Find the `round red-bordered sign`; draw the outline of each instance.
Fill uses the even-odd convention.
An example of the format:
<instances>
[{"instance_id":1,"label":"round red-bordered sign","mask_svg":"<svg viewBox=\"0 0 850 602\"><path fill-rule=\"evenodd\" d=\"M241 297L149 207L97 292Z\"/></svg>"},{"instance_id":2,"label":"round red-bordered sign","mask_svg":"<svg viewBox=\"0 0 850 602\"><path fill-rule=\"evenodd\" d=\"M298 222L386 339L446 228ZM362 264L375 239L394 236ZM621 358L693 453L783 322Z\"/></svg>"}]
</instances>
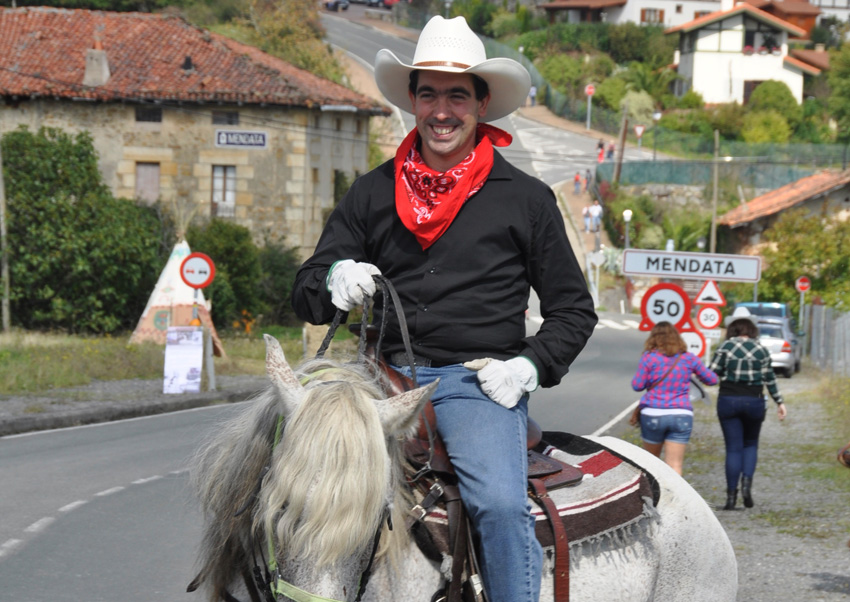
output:
<instances>
[{"instance_id":1,"label":"round red-bordered sign","mask_svg":"<svg viewBox=\"0 0 850 602\"><path fill-rule=\"evenodd\" d=\"M721 321L721 316L720 312L716 307L708 305L700 308L697 313L697 322L701 328L709 330L718 326Z\"/></svg>"},{"instance_id":2,"label":"round red-bordered sign","mask_svg":"<svg viewBox=\"0 0 850 602\"><path fill-rule=\"evenodd\" d=\"M691 304L688 296L682 288L671 283L659 283L650 288L643 297L641 307L642 321L638 330L646 331L650 330L658 323L664 321L670 322L676 329L681 331L683 326L688 322L691 310Z\"/></svg>"},{"instance_id":3,"label":"round red-bordered sign","mask_svg":"<svg viewBox=\"0 0 850 602\"><path fill-rule=\"evenodd\" d=\"M196 289L200 289L209 286L215 277L215 267L213 262L210 257L203 253L195 252L187 256L180 265L180 274L183 281L189 286Z\"/></svg>"},{"instance_id":4,"label":"round red-bordered sign","mask_svg":"<svg viewBox=\"0 0 850 602\"><path fill-rule=\"evenodd\" d=\"M805 276L801 276L796 280L795 285L796 290L801 293L808 291L811 287L811 282L809 278Z\"/></svg>"},{"instance_id":5,"label":"round red-bordered sign","mask_svg":"<svg viewBox=\"0 0 850 602\"><path fill-rule=\"evenodd\" d=\"M585 94L588 96L593 96L595 93L595 86L592 84L587 84L585 88Z\"/></svg>"}]
</instances>

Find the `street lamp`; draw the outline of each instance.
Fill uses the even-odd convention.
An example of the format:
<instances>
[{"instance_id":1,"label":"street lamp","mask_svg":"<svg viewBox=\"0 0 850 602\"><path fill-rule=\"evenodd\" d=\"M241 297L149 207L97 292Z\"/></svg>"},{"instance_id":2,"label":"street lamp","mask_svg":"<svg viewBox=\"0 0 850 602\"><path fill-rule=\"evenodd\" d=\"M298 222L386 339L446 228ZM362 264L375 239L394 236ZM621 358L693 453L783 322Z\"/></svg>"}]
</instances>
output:
<instances>
[{"instance_id":1,"label":"street lamp","mask_svg":"<svg viewBox=\"0 0 850 602\"><path fill-rule=\"evenodd\" d=\"M633 213L631 209L627 209L623 211L623 217L625 224L625 248L628 249L629 247L629 224L631 220Z\"/></svg>"},{"instance_id":2,"label":"street lamp","mask_svg":"<svg viewBox=\"0 0 850 602\"><path fill-rule=\"evenodd\" d=\"M653 132L653 161L657 160L656 159L657 137L657 129L658 123L662 116L661 112L657 111L653 113L652 118L654 123Z\"/></svg>"},{"instance_id":3,"label":"street lamp","mask_svg":"<svg viewBox=\"0 0 850 602\"><path fill-rule=\"evenodd\" d=\"M705 248L706 244L706 237L702 236L698 238L697 243L698 251L703 252Z\"/></svg>"}]
</instances>

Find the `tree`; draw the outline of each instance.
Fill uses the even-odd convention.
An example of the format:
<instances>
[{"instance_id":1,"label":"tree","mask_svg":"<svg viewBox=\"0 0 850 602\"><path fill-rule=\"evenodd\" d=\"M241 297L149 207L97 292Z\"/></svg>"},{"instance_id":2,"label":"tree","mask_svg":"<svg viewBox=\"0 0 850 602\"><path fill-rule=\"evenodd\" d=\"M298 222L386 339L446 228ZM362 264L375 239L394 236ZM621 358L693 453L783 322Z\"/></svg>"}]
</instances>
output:
<instances>
[{"instance_id":1,"label":"tree","mask_svg":"<svg viewBox=\"0 0 850 602\"><path fill-rule=\"evenodd\" d=\"M643 91L649 94L655 100L657 105L660 105L660 101L664 95L669 93L671 84L678 79L678 75L672 70L667 67L656 69L644 62L635 61L629 64L628 70L621 75L631 90L638 91Z\"/></svg>"},{"instance_id":2,"label":"tree","mask_svg":"<svg viewBox=\"0 0 850 602\"><path fill-rule=\"evenodd\" d=\"M829 101L829 108L832 116L837 123L837 138L844 143L850 143L850 43L845 43L840 51L834 51L830 53L830 69L828 77L831 90Z\"/></svg>"},{"instance_id":3,"label":"tree","mask_svg":"<svg viewBox=\"0 0 850 602\"><path fill-rule=\"evenodd\" d=\"M161 246L162 226L155 209L113 197L102 181L90 135L86 133L71 135L58 129L42 128L35 134L23 127L3 136L2 145L7 201L10 262L10 303L14 323L29 329L58 329L76 333L108 333L133 326L144 308L147 296L139 291L151 291L167 254Z\"/></svg>"},{"instance_id":4,"label":"tree","mask_svg":"<svg viewBox=\"0 0 850 602\"><path fill-rule=\"evenodd\" d=\"M799 296L794 287L795 280L804 274L812 280L812 293L818 295L826 305L846 310L850 305L850 220L841 220L834 216L812 215L801 209L783 213L775 223L764 234L766 244L762 252L766 264L759 283L759 297L767 300L789 303L799 311Z\"/></svg>"}]
</instances>

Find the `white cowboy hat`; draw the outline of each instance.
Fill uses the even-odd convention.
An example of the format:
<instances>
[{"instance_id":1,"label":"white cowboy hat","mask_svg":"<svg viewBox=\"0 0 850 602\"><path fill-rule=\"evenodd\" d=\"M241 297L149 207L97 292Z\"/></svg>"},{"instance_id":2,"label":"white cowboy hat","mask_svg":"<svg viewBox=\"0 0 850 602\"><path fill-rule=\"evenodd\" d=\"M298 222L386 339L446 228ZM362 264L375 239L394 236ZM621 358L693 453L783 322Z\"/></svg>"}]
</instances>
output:
<instances>
[{"instance_id":1,"label":"white cowboy hat","mask_svg":"<svg viewBox=\"0 0 850 602\"><path fill-rule=\"evenodd\" d=\"M490 99L486 114L482 121L493 121L509 114L523 104L527 98L531 83L529 72L519 62L506 58L487 59L483 43L469 27L465 19L459 16L448 20L440 16L434 16L421 31L415 51L412 65L405 64L389 49L382 49L377 53L375 65L375 78L378 88L390 102L406 112L413 112L408 92L409 75L412 70L426 70L453 73L469 73L481 77L489 85Z\"/></svg>"},{"instance_id":2,"label":"white cowboy hat","mask_svg":"<svg viewBox=\"0 0 850 602\"><path fill-rule=\"evenodd\" d=\"M742 319L746 319L753 323L757 328L758 326L757 318L751 314L751 312L745 307L737 307L734 311L732 315L726 317L724 322L724 326L728 327L731 323L737 320Z\"/></svg>"}]
</instances>

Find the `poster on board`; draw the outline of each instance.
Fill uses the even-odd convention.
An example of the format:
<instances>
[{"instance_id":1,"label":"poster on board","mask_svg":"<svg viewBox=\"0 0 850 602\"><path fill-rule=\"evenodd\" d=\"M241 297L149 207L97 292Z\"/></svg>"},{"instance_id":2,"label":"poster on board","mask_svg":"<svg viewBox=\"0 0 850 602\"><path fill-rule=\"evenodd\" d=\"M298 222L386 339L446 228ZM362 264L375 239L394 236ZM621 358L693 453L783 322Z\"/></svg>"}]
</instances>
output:
<instances>
[{"instance_id":1,"label":"poster on board","mask_svg":"<svg viewBox=\"0 0 850 602\"><path fill-rule=\"evenodd\" d=\"M173 326L168 328L166 338L163 393L168 394L193 393L201 391L201 378L203 363L203 352L204 348L203 327L185 326Z\"/></svg>"}]
</instances>

